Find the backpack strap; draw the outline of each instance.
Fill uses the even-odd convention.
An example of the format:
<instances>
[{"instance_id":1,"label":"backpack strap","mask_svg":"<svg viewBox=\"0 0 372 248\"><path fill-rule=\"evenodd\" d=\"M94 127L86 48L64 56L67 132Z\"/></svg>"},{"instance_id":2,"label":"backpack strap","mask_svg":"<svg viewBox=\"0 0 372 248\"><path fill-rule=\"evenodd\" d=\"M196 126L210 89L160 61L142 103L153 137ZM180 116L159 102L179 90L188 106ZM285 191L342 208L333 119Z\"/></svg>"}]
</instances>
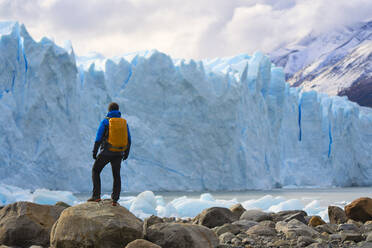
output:
<instances>
[{"instance_id":1,"label":"backpack strap","mask_svg":"<svg viewBox=\"0 0 372 248\"><path fill-rule=\"evenodd\" d=\"M105 126L105 130L103 135L103 139L105 142L106 143L108 136L109 133L107 132L109 132L108 128L109 130L108 126ZM110 117L105 117L105 119L110 120Z\"/></svg>"}]
</instances>

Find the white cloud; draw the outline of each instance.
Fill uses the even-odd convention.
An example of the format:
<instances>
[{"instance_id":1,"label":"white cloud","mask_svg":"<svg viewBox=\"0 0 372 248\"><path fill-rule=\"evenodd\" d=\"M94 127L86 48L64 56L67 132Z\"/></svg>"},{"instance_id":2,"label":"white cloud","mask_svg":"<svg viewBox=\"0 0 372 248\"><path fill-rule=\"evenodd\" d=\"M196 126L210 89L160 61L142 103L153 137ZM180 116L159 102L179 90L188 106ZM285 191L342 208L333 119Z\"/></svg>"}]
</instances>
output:
<instances>
[{"instance_id":1,"label":"white cloud","mask_svg":"<svg viewBox=\"0 0 372 248\"><path fill-rule=\"evenodd\" d=\"M0 20L18 20L24 23L33 37L39 39L43 36L53 36L56 41L71 40L75 50L79 55L94 51L112 56L128 52L155 48L176 57L195 58L226 56L244 52L252 52L256 50L269 51L280 44L297 38L312 30L318 32L323 32L339 26L363 20L372 18L372 5L370 0L339 0L335 1L313 0L234 0L128 0L124 1L116 0L0 0Z\"/></svg>"}]
</instances>

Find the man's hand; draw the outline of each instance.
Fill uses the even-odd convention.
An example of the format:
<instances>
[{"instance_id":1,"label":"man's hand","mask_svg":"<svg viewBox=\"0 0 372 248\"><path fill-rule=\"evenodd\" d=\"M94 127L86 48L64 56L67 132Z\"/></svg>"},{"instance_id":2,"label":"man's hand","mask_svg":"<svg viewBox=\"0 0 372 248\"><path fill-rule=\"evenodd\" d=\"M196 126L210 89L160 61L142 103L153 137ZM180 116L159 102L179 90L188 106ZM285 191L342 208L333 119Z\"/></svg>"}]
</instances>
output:
<instances>
[{"instance_id":1,"label":"man's hand","mask_svg":"<svg viewBox=\"0 0 372 248\"><path fill-rule=\"evenodd\" d=\"M123 157L123 161L124 161L128 158L129 154L129 151L128 150L124 152Z\"/></svg>"},{"instance_id":2,"label":"man's hand","mask_svg":"<svg viewBox=\"0 0 372 248\"><path fill-rule=\"evenodd\" d=\"M100 145L100 143L99 142L95 142L94 147L92 152L93 154L93 159L96 160L97 159L97 155Z\"/></svg>"}]
</instances>

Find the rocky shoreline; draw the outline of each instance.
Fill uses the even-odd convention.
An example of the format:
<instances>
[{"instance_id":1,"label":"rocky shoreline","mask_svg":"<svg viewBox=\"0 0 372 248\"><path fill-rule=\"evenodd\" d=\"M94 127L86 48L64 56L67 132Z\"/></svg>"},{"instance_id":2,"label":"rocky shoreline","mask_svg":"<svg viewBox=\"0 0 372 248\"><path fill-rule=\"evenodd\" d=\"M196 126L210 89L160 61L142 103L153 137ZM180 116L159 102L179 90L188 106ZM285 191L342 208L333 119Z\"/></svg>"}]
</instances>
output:
<instances>
[{"instance_id":1,"label":"rocky shoreline","mask_svg":"<svg viewBox=\"0 0 372 248\"><path fill-rule=\"evenodd\" d=\"M308 247L312 248L345 247L372 247L372 198L358 198L343 209L335 206L328 206L329 223L324 222L319 216L310 216L303 210L293 210L269 213L258 210L246 210L239 204L235 205L230 208L215 207L206 209L194 218L184 219L152 216L142 221L125 208L120 206L113 207L108 199L99 203L89 202L70 207L66 204L61 202L54 205L41 205L29 202L18 202L0 207L0 248L13 247L30 247L34 248L47 247L66 248L85 247L114 248L118 247L125 248L231 248L286 247Z\"/></svg>"}]
</instances>

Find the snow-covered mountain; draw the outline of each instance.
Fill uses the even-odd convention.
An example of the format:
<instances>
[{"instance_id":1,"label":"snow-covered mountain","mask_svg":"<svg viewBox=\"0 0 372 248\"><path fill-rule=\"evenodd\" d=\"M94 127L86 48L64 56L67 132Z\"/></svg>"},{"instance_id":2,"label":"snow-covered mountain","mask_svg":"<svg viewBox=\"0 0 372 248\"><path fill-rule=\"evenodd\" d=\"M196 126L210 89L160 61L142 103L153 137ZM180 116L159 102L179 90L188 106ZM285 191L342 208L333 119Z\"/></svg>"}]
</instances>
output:
<instances>
[{"instance_id":1,"label":"snow-covered mountain","mask_svg":"<svg viewBox=\"0 0 372 248\"><path fill-rule=\"evenodd\" d=\"M230 190L261 189L293 185L300 186L333 186L372 185L372 110L361 107L341 97L331 97L314 92L303 92L286 84L283 70L273 65L268 57L260 53L202 61L173 60L167 55L154 51L145 51L138 54L129 54L111 59L95 55L76 58L72 48L62 49L46 38L37 43L30 37L24 26L17 23L1 23L0 31L0 182L25 188L45 188L79 191L91 191L91 152L96 130L105 113L109 102L117 101L130 126L134 146L129 157L122 167L123 189L129 191L158 190ZM110 191L112 181L110 169L106 168L102 176L103 187Z\"/></svg>"},{"instance_id":2,"label":"snow-covered mountain","mask_svg":"<svg viewBox=\"0 0 372 248\"><path fill-rule=\"evenodd\" d=\"M294 86L301 86L306 90L315 90L326 93L330 95L346 95L350 100L354 101L363 106L367 106L372 107L372 86L371 81L372 75L371 62L372 40L372 21L368 22L358 23L351 26L341 27L331 32L324 33L319 35L310 34L301 40L280 48L271 53L271 58L276 65L283 66L289 83Z\"/></svg>"}]
</instances>

